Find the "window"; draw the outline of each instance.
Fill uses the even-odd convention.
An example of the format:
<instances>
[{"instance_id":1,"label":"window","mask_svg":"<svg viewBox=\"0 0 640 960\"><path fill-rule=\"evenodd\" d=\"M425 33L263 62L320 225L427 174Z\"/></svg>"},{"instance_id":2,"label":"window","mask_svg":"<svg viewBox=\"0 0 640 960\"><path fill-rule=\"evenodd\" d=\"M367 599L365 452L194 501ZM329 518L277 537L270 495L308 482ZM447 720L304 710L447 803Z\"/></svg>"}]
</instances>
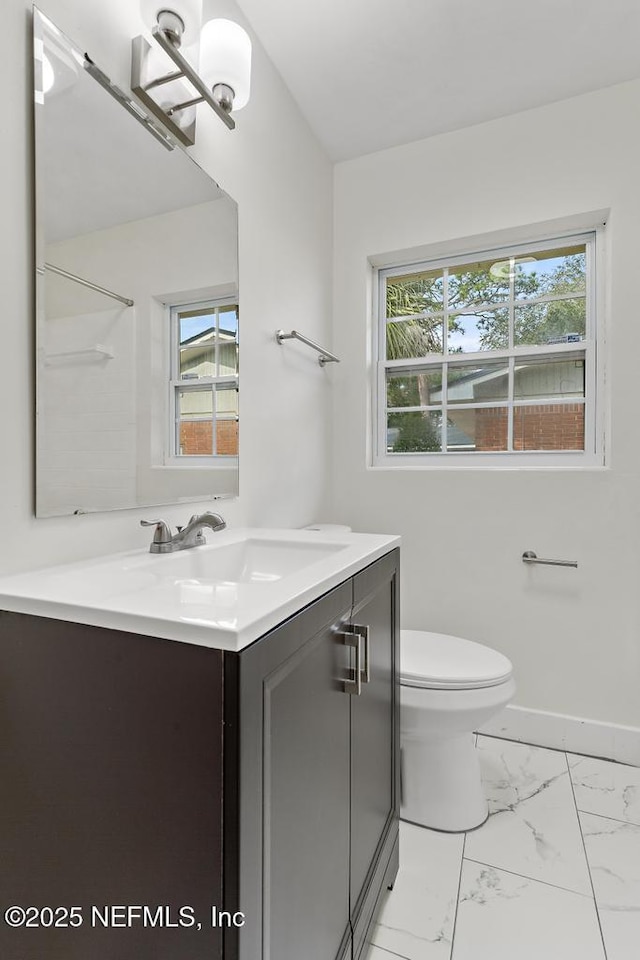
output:
<instances>
[{"instance_id":1,"label":"window","mask_svg":"<svg viewBox=\"0 0 640 960\"><path fill-rule=\"evenodd\" d=\"M597 446L595 422L596 352L594 295L595 232L467 256L380 270L377 342L376 466L528 463L538 465L596 463Z\"/></svg>"},{"instance_id":2,"label":"window","mask_svg":"<svg viewBox=\"0 0 640 960\"><path fill-rule=\"evenodd\" d=\"M219 458L238 457L238 305L225 299L203 302L173 306L170 311L171 325L171 363L170 386L171 434L170 450L172 457L183 458Z\"/></svg>"}]
</instances>

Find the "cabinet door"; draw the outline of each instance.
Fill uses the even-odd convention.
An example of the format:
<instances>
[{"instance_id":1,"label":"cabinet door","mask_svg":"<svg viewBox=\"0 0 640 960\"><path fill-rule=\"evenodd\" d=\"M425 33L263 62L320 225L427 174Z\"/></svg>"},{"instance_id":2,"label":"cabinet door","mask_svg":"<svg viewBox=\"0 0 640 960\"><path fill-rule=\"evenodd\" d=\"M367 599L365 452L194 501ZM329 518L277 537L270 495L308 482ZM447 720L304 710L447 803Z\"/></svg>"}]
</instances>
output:
<instances>
[{"instance_id":1,"label":"cabinet door","mask_svg":"<svg viewBox=\"0 0 640 960\"><path fill-rule=\"evenodd\" d=\"M329 960L349 954L349 711L351 697L343 691L349 651L341 642L338 627L350 616L352 587L347 583L316 602L241 655L242 734L241 773L244 815L241 819L241 891L244 912L262 911L262 941L250 944L246 928L241 934L241 958L269 960ZM257 878L255 858L261 858L261 904L254 903L251 877ZM262 791L261 822L255 822L256 805Z\"/></svg>"},{"instance_id":2,"label":"cabinet door","mask_svg":"<svg viewBox=\"0 0 640 960\"><path fill-rule=\"evenodd\" d=\"M398 765L399 755L398 692L396 669L396 654L399 631L397 591L398 571L396 551L373 564L354 578L354 604L351 629L363 632L361 657L363 664L361 694L351 697L351 866L350 895L355 958L358 954L368 925L375 910L382 882L397 841L399 798Z\"/></svg>"},{"instance_id":3,"label":"cabinet door","mask_svg":"<svg viewBox=\"0 0 640 960\"><path fill-rule=\"evenodd\" d=\"M3 772L0 800L0 903L77 908L74 920L59 911L55 928L45 914L39 927L14 929L0 924L0 958L30 957L51 960L214 960L222 956L221 931L208 923L212 905L222 905L222 678L222 652L113 630L10 613L0 613L0 768ZM179 926L181 906L191 905L201 926ZM136 904L149 906L149 917L136 910Z\"/></svg>"}]
</instances>

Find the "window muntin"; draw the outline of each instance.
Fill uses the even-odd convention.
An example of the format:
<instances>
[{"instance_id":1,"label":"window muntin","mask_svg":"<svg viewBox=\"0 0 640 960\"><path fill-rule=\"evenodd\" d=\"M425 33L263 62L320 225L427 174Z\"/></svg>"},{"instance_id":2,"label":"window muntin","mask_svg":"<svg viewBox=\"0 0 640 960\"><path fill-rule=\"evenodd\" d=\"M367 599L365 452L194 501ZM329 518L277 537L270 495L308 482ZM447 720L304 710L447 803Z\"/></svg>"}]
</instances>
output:
<instances>
[{"instance_id":1,"label":"window muntin","mask_svg":"<svg viewBox=\"0 0 640 960\"><path fill-rule=\"evenodd\" d=\"M450 454L468 453L477 462L480 454L563 453L595 453L595 348L593 306L594 233L543 244L493 251L477 257L380 270L379 325L377 464L430 463Z\"/></svg>"},{"instance_id":2,"label":"window muntin","mask_svg":"<svg viewBox=\"0 0 640 960\"><path fill-rule=\"evenodd\" d=\"M177 305L171 308L171 364L170 401L173 427L171 431L171 456L184 459L197 457L218 458L238 457L238 305L228 300L212 300L194 304Z\"/></svg>"}]
</instances>

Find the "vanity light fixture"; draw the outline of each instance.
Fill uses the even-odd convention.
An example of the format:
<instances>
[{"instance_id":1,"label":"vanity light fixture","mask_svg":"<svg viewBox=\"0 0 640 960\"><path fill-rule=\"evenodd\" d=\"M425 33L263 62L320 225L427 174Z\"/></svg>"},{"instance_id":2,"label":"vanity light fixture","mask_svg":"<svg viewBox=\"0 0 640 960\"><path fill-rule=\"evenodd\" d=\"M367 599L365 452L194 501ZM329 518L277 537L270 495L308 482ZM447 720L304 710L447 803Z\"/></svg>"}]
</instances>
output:
<instances>
[{"instance_id":1,"label":"vanity light fixture","mask_svg":"<svg viewBox=\"0 0 640 960\"><path fill-rule=\"evenodd\" d=\"M250 98L251 42L246 32L237 23L224 19L209 20L200 30L200 0L166 0L166 6L159 0L141 0L142 13L146 23L153 18L152 36L166 56L164 56L141 35L133 39L131 89L182 145L191 146L195 141L195 104L206 102L230 130L236 127L230 112L240 110ZM172 70L167 58L178 68ZM199 69L192 64L199 59Z\"/></svg>"}]
</instances>

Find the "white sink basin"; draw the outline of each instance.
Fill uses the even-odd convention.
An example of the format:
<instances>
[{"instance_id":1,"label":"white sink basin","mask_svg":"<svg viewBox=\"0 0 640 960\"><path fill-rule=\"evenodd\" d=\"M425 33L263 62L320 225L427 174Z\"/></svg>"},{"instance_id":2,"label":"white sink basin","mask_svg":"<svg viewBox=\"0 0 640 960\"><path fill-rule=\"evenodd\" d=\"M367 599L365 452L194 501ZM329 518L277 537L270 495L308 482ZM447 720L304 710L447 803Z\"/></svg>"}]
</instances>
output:
<instances>
[{"instance_id":1,"label":"white sink basin","mask_svg":"<svg viewBox=\"0 0 640 960\"><path fill-rule=\"evenodd\" d=\"M161 566L153 562L148 565L149 572L165 579L175 576L179 578L194 578L201 582L256 583L270 583L297 572L309 565L331 556L337 551L345 549L346 545L341 543L324 543L261 539L254 536L238 542L218 545L214 540L208 549L199 547L164 556ZM154 555L152 561L158 560Z\"/></svg>"},{"instance_id":2,"label":"white sink basin","mask_svg":"<svg viewBox=\"0 0 640 960\"><path fill-rule=\"evenodd\" d=\"M399 544L399 538L367 534L333 534L320 531L240 529L207 534L208 544L171 554L150 554L148 549L118 554L0 579L0 609L105 627L225 649L240 650L293 613Z\"/></svg>"}]
</instances>

